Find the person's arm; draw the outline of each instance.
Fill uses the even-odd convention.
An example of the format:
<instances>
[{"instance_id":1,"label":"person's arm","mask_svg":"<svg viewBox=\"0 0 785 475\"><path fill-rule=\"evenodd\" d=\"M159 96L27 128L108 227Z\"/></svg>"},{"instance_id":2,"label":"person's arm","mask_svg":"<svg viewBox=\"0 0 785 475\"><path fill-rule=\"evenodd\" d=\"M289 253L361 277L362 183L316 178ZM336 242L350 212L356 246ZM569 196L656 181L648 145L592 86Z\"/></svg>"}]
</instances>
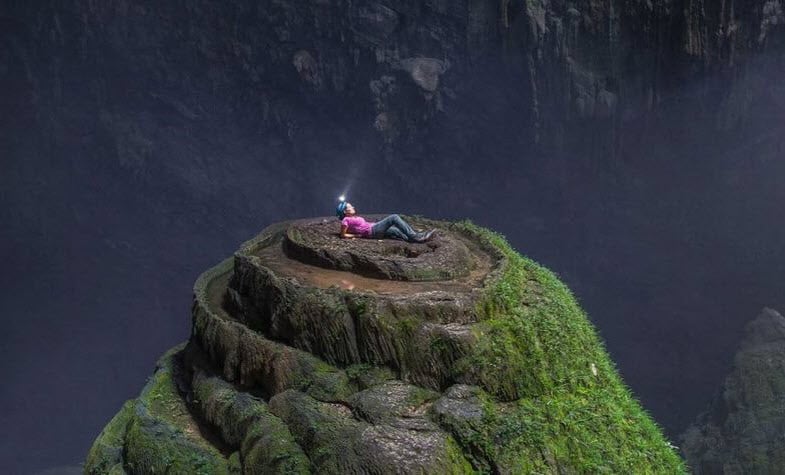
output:
<instances>
[{"instance_id":1,"label":"person's arm","mask_svg":"<svg viewBox=\"0 0 785 475\"><path fill-rule=\"evenodd\" d=\"M343 238L353 238L356 236L355 235L348 233L348 226L342 224L341 229L340 236Z\"/></svg>"}]
</instances>

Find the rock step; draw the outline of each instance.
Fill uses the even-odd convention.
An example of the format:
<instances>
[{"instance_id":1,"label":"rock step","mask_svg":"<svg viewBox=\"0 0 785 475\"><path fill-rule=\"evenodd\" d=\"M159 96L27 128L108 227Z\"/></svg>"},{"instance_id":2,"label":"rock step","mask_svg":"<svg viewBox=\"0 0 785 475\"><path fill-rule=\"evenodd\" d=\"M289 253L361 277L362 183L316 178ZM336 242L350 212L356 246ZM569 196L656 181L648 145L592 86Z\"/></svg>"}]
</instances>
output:
<instances>
[{"instance_id":1,"label":"rock step","mask_svg":"<svg viewBox=\"0 0 785 475\"><path fill-rule=\"evenodd\" d=\"M396 473L475 473L475 469L462 453L454 436L434 421L433 404L443 398L439 393L395 380L385 381L351 394L345 403L321 401L301 391L289 389L275 395L268 402L225 381L214 373L209 360L194 343L174 347L161 358L153 375L138 399L127 402L94 443L85 466L86 474L167 473L219 474L314 473L386 473L393 466ZM460 413L445 415L445 408L440 408L439 418L453 420L463 417ZM192 403L187 404L181 390Z\"/></svg>"},{"instance_id":2,"label":"rock step","mask_svg":"<svg viewBox=\"0 0 785 475\"><path fill-rule=\"evenodd\" d=\"M339 238L340 222L334 218L294 221L283 233L283 249L288 257L316 266L344 271L379 279L413 281L433 281L446 280L467 276L477 265L475 257L469 249L465 239L454 233L450 233L441 228L428 243L407 243L403 241L390 239L360 239L348 240ZM406 216L405 220L417 228L426 229L431 228L421 220ZM371 221L383 220L384 215L365 216Z\"/></svg>"},{"instance_id":3,"label":"rock step","mask_svg":"<svg viewBox=\"0 0 785 475\"><path fill-rule=\"evenodd\" d=\"M458 445L450 435L429 419L429 407L440 394L399 381L387 381L354 393L343 403L321 401L301 391L290 389L274 395L268 402L241 390L212 373L209 362L196 346L189 346L187 361L192 370L192 384L195 406L204 419L216 427L228 445L239 450L243 473L383 473L396 466L396 473L469 473L472 465L454 448Z\"/></svg>"},{"instance_id":4,"label":"rock step","mask_svg":"<svg viewBox=\"0 0 785 475\"><path fill-rule=\"evenodd\" d=\"M194 288L193 319L191 342L198 345L213 365L217 367L225 380L232 382L243 388L254 388L268 398L287 389L298 389L322 400L333 401L345 401L356 388L357 383L349 378L345 372L334 367L308 353L268 339L238 321L225 311L221 304L226 288L226 284L232 273L233 258L229 258L204 273L198 278ZM367 368L357 380L391 379L392 373L383 369Z\"/></svg>"},{"instance_id":5,"label":"rock step","mask_svg":"<svg viewBox=\"0 0 785 475\"><path fill-rule=\"evenodd\" d=\"M333 365L344 366L361 363L391 367L405 380L434 389L442 389L456 382L472 382L476 379L456 373L453 363L465 355L476 341L473 325L478 319L477 303L487 283L498 278L506 262L493 248L460 228L446 224L443 229L445 236L457 236L472 246L472 256L483 256L484 263L469 278L443 282L387 282L382 285L346 272L326 271L288 258L282 249L285 234L293 227L313 219L271 225L253 239L243 244L235 256L234 272L229 281L227 292L235 318L268 338L310 353ZM358 285L343 286L348 280Z\"/></svg>"},{"instance_id":6,"label":"rock step","mask_svg":"<svg viewBox=\"0 0 785 475\"><path fill-rule=\"evenodd\" d=\"M247 299L226 283L235 280L231 260L227 259L200 277L195 286L194 317L194 336L216 365L222 368L225 379L247 387L262 386L267 394L272 395L287 389L302 389L304 384L315 384L310 390L337 400L344 398L349 382L344 373L333 367L365 364L391 368L403 379L417 385L439 390L459 381L468 382L473 381L454 374L454 363L467 353L476 339L471 325L423 320L409 314L400 315L401 306L389 306L387 300L377 301L370 298L346 299L343 313L325 315L301 306L304 300L297 298L299 311L275 311L281 324L254 331L240 321L250 320ZM254 272L265 268L252 266ZM225 309L232 310L237 319Z\"/></svg>"},{"instance_id":7,"label":"rock step","mask_svg":"<svg viewBox=\"0 0 785 475\"><path fill-rule=\"evenodd\" d=\"M297 440L298 445L304 444L319 454L318 446L327 449L337 427L349 434L347 450L351 453L366 450L357 445L360 439L399 459L394 462L406 466L402 459L418 460L384 446L405 441L408 447L419 447L412 439L424 430L428 437L421 443L437 443L437 458L428 463L439 465L449 463L451 473L471 472L473 466L461 455L454 437L430 420L432 402L440 398L440 393L396 380L386 369L363 365L351 366L344 371L336 369L309 354L267 339L236 320L220 306L222 290L231 277L233 259L228 259L201 275L195 286L193 345L202 354L208 365L217 364L225 378L228 368L242 368L228 371L229 375L246 375L239 378L227 378L239 386L253 389L261 385L270 401L270 414L280 416ZM331 451L329 456L318 455L313 462L320 472L343 469L344 456ZM259 368L251 370L237 353L254 347ZM369 455L362 461L353 458L349 466L387 463ZM234 386L211 376L210 384L222 387L221 391ZM315 427L328 427L326 435L314 436ZM300 374L295 378L281 380L274 375ZM239 436L225 436L227 441L237 443ZM279 358L266 356L277 352L288 355ZM323 409L321 416L314 416L315 407ZM194 379L194 390L204 383ZM205 347L217 349L211 356ZM226 361L237 361L237 365L227 365ZM268 378L278 382L270 385ZM362 428L359 440L356 432ZM215 420L206 414L204 419ZM423 471L413 468L411 473ZM227 353L229 358L220 358ZM295 381L303 384L289 384Z\"/></svg>"},{"instance_id":8,"label":"rock step","mask_svg":"<svg viewBox=\"0 0 785 475\"><path fill-rule=\"evenodd\" d=\"M472 473L472 467L456 447L456 442L425 416L391 417L382 423L374 424L355 418L350 408L340 405L320 402L301 392L289 390L275 396L269 403L270 411L285 421L299 443L308 453L315 473L391 473L392 468L397 473ZM362 400L365 394L359 393L355 398ZM421 401L414 401L417 406Z\"/></svg>"},{"instance_id":9,"label":"rock step","mask_svg":"<svg viewBox=\"0 0 785 475\"><path fill-rule=\"evenodd\" d=\"M248 474L287 473L310 473L309 460L284 423L269 411L267 404L264 400L247 392L239 391L232 385L213 373L203 354L195 345L189 345L185 351L185 358L191 374L190 383L194 410L219 433L223 441L239 453L243 473Z\"/></svg>"},{"instance_id":10,"label":"rock step","mask_svg":"<svg viewBox=\"0 0 785 475\"><path fill-rule=\"evenodd\" d=\"M227 474L234 471L238 460L236 455L228 457L229 453L218 436L193 417L181 395L179 387L183 370L179 356L185 344L181 344L169 351L159 360L155 371L137 399L128 402L97 439L90 451L85 468L86 474L162 473Z\"/></svg>"},{"instance_id":11,"label":"rock step","mask_svg":"<svg viewBox=\"0 0 785 475\"><path fill-rule=\"evenodd\" d=\"M406 296L423 293L435 294L441 292L439 300L459 294L473 295L486 286L486 282L497 277L506 259L497 249L453 223L424 220L432 227L440 226L442 236L462 241L470 252L473 260L471 271L467 274L443 280L417 281L366 277L360 267L344 271L309 264L287 254L290 245L286 245L286 234L289 227L314 220L298 220L270 225L252 239L242 244L235 255L256 257L277 276L295 279L305 286L327 289L333 287L344 288L362 294L393 296ZM395 253L410 253L414 256L424 244L405 243L400 241L384 240L382 246L393 246L396 250L387 250L392 254L375 256L381 261L395 263ZM360 246L372 248L378 240L362 239L346 240L331 236L335 246L355 247Z\"/></svg>"}]
</instances>

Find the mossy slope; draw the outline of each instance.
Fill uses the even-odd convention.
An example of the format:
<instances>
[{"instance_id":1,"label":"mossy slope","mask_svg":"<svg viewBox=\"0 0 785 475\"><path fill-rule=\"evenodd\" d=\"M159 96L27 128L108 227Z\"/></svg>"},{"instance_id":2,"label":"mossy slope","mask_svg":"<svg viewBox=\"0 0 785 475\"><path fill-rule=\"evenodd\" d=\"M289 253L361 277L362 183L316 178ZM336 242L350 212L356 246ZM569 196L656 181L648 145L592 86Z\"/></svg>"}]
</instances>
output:
<instances>
[{"instance_id":1,"label":"mossy slope","mask_svg":"<svg viewBox=\"0 0 785 475\"><path fill-rule=\"evenodd\" d=\"M474 418L442 419L466 450L474 455L477 467L486 470L516 473L566 472L584 473L685 473L684 464L660 430L636 400L623 382L595 330L569 290L552 272L514 251L502 236L466 221L455 224L504 254L507 262L502 275L486 289L486 293L476 304L480 317L477 341L471 352L455 364L455 371L478 385L472 396L477 410Z\"/></svg>"}]
</instances>

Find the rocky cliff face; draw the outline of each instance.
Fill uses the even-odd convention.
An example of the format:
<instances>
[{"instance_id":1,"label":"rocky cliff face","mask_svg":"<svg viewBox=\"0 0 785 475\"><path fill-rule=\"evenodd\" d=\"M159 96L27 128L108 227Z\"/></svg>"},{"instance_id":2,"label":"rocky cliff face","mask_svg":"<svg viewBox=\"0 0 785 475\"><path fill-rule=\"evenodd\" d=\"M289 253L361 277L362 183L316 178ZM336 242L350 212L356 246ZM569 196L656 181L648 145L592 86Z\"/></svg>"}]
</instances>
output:
<instances>
[{"instance_id":1,"label":"rocky cliff face","mask_svg":"<svg viewBox=\"0 0 785 475\"><path fill-rule=\"evenodd\" d=\"M747 325L746 334L734 359L734 370L727 378L720 393L707 412L701 415L683 436L682 451L696 474L736 474L740 473L771 474L781 473L785 464L785 454L781 451L785 441L785 318L772 309L764 309L758 317Z\"/></svg>"},{"instance_id":2,"label":"rocky cliff face","mask_svg":"<svg viewBox=\"0 0 785 475\"><path fill-rule=\"evenodd\" d=\"M86 473L543 473L627 472L680 473L684 468L674 450L624 386L593 329L567 289L551 273L512 251L501 237L475 225L406 218L418 226L438 227L438 237L424 244L369 240L346 241L337 237L338 223L333 219L313 219L275 224L244 245L233 256L201 276L195 286L191 340L165 354L139 398L126 403L95 441L85 465Z\"/></svg>"},{"instance_id":3,"label":"rocky cliff face","mask_svg":"<svg viewBox=\"0 0 785 475\"><path fill-rule=\"evenodd\" d=\"M219 96L236 113L275 129L292 141L310 125L307 110L340 107L344 119L353 118L376 130L380 142L401 145L422 140L440 126L469 122L484 110L500 107L518 112L515 133L523 140L550 148L586 151L586 144L595 157L614 153L621 144L622 125L653 111L675 91L693 80L716 76L723 81L721 88L704 87L687 100L712 109L719 126L731 127L748 115L746 108L765 92L747 90L754 76L749 67L767 53L781 60L785 38L785 14L780 0L706 2L702 0L622 1L421 1L321 2L317 1L203 2L77 2L65 10L56 2L9 2L0 13L6 23L6 59L21 68L17 80L31 90L41 111L61 108L64 88L77 88L95 105L104 108L119 99L120 88L170 113L189 119L227 111L213 110L205 99ZM98 74L78 85L70 74L80 68L94 69ZM109 115L99 118L105 127L123 129L122 118ZM586 129L602 135L587 142ZM134 140L135 131L124 130L127 140Z\"/></svg>"}]
</instances>

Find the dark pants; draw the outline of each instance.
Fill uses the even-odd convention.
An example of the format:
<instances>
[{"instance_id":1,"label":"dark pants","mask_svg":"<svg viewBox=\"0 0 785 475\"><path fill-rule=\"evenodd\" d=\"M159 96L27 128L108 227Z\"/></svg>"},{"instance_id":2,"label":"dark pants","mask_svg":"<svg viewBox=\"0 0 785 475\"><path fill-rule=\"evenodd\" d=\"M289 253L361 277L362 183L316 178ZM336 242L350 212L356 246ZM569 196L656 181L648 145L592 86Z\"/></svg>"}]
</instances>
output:
<instances>
[{"instance_id":1,"label":"dark pants","mask_svg":"<svg viewBox=\"0 0 785 475\"><path fill-rule=\"evenodd\" d=\"M386 238L397 239L412 242L419 234L412 229L412 227L396 214L392 214L381 220L373 224L370 237L378 239Z\"/></svg>"}]
</instances>

